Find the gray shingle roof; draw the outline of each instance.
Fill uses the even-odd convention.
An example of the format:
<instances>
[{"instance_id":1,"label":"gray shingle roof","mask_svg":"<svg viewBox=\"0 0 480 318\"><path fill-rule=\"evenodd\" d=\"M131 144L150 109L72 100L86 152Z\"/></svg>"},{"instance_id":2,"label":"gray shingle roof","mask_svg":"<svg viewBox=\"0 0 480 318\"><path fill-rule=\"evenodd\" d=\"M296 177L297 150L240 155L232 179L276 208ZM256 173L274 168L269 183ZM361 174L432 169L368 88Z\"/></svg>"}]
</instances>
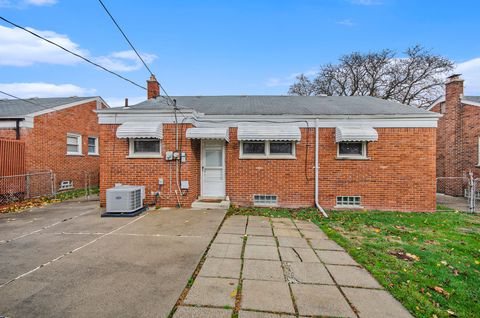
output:
<instances>
[{"instance_id":1,"label":"gray shingle roof","mask_svg":"<svg viewBox=\"0 0 480 318\"><path fill-rule=\"evenodd\" d=\"M177 100L177 106L180 108L193 109L201 113L208 115L280 115L284 114L291 115L423 115L429 114L430 112L420 109L395 102L367 96L260 96L255 95L251 96L171 96ZM148 110L155 109L172 109L172 107L167 105L164 98L160 97L156 99L147 100L138 104L129 106L132 109L144 109Z\"/></svg>"},{"instance_id":2,"label":"gray shingle roof","mask_svg":"<svg viewBox=\"0 0 480 318\"><path fill-rule=\"evenodd\" d=\"M24 100L14 99L0 99L0 117L10 117L15 118L22 117L29 114L43 110L63 105L80 101L93 98L93 97L60 97L58 98L32 98Z\"/></svg>"},{"instance_id":3,"label":"gray shingle roof","mask_svg":"<svg viewBox=\"0 0 480 318\"><path fill-rule=\"evenodd\" d=\"M464 96L463 99L466 100L477 103L480 103L480 96Z\"/></svg>"}]
</instances>

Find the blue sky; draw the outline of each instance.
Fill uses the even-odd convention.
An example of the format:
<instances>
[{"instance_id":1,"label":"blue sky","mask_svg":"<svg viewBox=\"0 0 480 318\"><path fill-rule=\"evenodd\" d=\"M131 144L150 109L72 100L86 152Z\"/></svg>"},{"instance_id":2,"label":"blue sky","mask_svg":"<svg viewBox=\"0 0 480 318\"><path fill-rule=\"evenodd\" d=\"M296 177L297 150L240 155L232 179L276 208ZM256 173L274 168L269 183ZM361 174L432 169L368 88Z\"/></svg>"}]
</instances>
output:
<instances>
[{"instance_id":1,"label":"blue sky","mask_svg":"<svg viewBox=\"0 0 480 318\"><path fill-rule=\"evenodd\" d=\"M286 94L296 74L303 72L312 73L322 64L337 61L339 56L355 51L364 52L388 48L400 51L414 44L420 44L455 61L466 80L466 94L480 95L480 40L478 42L480 1L414 0L293 0L163 1L149 1L103 0L168 92L175 95ZM134 102L144 99L145 92L34 38L0 21L0 89L24 97L39 96L101 95L115 107L127 96ZM143 85L149 76L96 0L0 0L0 15L21 25L30 28L106 66Z\"/></svg>"}]
</instances>

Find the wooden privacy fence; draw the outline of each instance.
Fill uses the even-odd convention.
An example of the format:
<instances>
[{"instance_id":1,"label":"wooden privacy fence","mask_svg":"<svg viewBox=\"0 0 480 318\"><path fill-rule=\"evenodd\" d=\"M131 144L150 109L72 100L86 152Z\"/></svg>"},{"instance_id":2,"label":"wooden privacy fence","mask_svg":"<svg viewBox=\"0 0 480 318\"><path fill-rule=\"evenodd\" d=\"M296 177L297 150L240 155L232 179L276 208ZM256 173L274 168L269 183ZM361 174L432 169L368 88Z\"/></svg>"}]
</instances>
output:
<instances>
[{"instance_id":1,"label":"wooden privacy fence","mask_svg":"<svg viewBox=\"0 0 480 318\"><path fill-rule=\"evenodd\" d=\"M17 140L0 139L0 176L8 176L24 174L26 173L25 168L25 144L23 141Z\"/></svg>"}]
</instances>

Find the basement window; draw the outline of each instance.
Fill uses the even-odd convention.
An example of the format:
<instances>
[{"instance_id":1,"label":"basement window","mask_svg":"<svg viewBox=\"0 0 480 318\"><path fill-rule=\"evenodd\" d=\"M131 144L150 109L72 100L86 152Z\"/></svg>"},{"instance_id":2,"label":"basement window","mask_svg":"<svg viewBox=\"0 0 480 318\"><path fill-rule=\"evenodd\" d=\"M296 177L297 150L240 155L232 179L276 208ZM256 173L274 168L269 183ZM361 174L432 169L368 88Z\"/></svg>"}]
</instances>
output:
<instances>
[{"instance_id":1,"label":"basement window","mask_svg":"<svg viewBox=\"0 0 480 318\"><path fill-rule=\"evenodd\" d=\"M273 206L277 205L277 197L276 195L256 194L253 199L255 207L256 206Z\"/></svg>"},{"instance_id":2,"label":"basement window","mask_svg":"<svg viewBox=\"0 0 480 318\"><path fill-rule=\"evenodd\" d=\"M336 207L340 208L349 207L361 207L361 197L359 196L337 196L336 199Z\"/></svg>"}]
</instances>

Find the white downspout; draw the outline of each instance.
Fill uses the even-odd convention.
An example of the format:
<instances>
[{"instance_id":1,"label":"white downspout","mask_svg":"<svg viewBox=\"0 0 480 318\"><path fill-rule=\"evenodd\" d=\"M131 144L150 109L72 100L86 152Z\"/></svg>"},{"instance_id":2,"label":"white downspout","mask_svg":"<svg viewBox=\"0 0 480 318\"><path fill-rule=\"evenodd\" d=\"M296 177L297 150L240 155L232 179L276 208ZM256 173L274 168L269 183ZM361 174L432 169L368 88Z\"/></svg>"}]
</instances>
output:
<instances>
[{"instance_id":1,"label":"white downspout","mask_svg":"<svg viewBox=\"0 0 480 318\"><path fill-rule=\"evenodd\" d=\"M319 153L319 135L318 120L316 117L315 122L315 205L318 210L322 213L324 217L328 217L327 213L325 211L320 205L318 199L319 198L318 191L318 186L319 180L318 182L319 172L319 165L318 161Z\"/></svg>"}]
</instances>

